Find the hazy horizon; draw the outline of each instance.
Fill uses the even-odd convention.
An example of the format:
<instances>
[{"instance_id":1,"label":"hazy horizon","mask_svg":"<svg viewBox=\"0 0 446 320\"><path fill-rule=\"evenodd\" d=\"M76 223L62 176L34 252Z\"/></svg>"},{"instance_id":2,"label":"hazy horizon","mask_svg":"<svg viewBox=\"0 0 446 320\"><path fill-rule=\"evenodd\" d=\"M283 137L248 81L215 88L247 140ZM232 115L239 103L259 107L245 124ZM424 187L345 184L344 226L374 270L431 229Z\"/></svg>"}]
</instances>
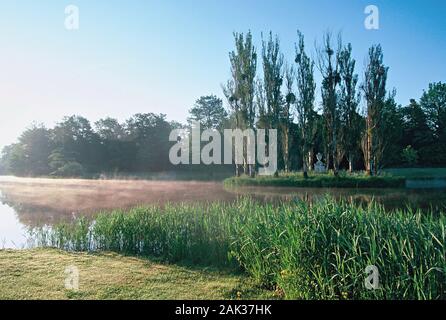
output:
<instances>
[{"instance_id":1,"label":"hazy horizon","mask_svg":"<svg viewBox=\"0 0 446 320\"><path fill-rule=\"evenodd\" d=\"M252 31L259 53L261 34L271 31L279 35L286 61L294 61L294 46L297 28L304 33L309 48L313 51L315 40L320 40L324 31L330 29L335 33L342 31L344 42L351 42L357 63L357 71L362 79L363 66L369 45L380 43L383 47L385 64L390 67L388 88L397 88L397 102L404 105L412 98L418 99L431 82L444 81L446 46L443 38L446 30L446 3L437 1L408 1L403 5L380 0L373 1L349 0L350 5L339 5L329 0L264 2L258 1L191 1L187 3L172 1L88 1L84 0L65 2L21 0L23 1L3 1L0 5L0 32L2 56L0 63L0 120L0 149L16 140L22 131L33 122L52 126L64 116L76 114L84 116L93 122L108 115L122 121L136 113L166 113L169 120L185 122L188 111L200 95L214 94L224 98L220 87L230 76L228 52L233 49L233 32ZM380 10L380 30L367 30L364 26L364 7L374 3ZM80 29L72 32L65 29L65 7L70 4L78 6L80 13ZM259 60L258 71L262 68Z\"/></svg>"}]
</instances>

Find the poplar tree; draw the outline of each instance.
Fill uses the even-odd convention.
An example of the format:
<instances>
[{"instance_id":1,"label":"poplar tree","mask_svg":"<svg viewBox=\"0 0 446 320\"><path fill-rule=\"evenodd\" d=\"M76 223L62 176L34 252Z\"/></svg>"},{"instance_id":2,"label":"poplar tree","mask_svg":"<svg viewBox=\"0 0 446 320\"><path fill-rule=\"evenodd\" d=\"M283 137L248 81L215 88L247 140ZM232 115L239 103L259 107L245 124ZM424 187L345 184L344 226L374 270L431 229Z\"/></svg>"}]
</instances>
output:
<instances>
[{"instance_id":1,"label":"poplar tree","mask_svg":"<svg viewBox=\"0 0 446 320\"><path fill-rule=\"evenodd\" d=\"M236 128L243 130L249 128L254 129L255 119L256 114L254 101L255 91L255 80L257 64L257 57L256 50L253 44L251 31L249 31L246 36L242 33L234 33L235 49L229 53L232 79L227 84L224 88L224 93L234 114ZM254 177L254 165L248 164L246 142L243 153L244 163L244 173ZM240 174L238 165L236 167L236 175Z\"/></svg>"},{"instance_id":2,"label":"poplar tree","mask_svg":"<svg viewBox=\"0 0 446 320\"><path fill-rule=\"evenodd\" d=\"M296 111L301 138L301 146L303 170L304 177L307 179L308 175L309 159L308 158L309 148L312 144L313 119L316 84L314 78L314 63L305 51L305 46L304 37L302 33L298 31L298 43L296 46L296 57L295 61L297 64L296 80L297 78L297 88Z\"/></svg>"},{"instance_id":3,"label":"poplar tree","mask_svg":"<svg viewBox=\"0 0 446 320\"><path fill-rule=\"evenodd\" d=\"M383 62L383 52L380 45L374 45L369 50L368 60L365 72L364 82L362 88L366 102L366 130L364 135L362 144L367 175L377 174L378 166L378 158L380 146L384 137L382 136L384 123L383 118L386 96L386 85L388 69Z\"/></svg>"},{"instance_id":4,"label":"poplar tree","mask_svg":"<svg viewBox=\"0 0 446 320\"><path fill-rule=\"evenodd\" d=\"M280 51L280 42L278 36L273 37L272 33L270 31L268 41L262 40L263 80L265 97L269 114L268 119L270 128L278 130L278 137L280 141L282 139L282 135L280 131L281 123L281 117L283 113L283 98L281 90L283 82L283 70L284 60L283 55ZM282 144L278 144L278 152L279 158L283 153Z\"/></svg>"},{"instance_id":5,"label":"poplar tree","mask_svg":"<svg viewBox=\"0 0 446 320\"><path fill-rule=\"evenodd\" d=\"M331 155L333 162L333 171L336 176L338 173L338 141L339 119L339 111L337 91L338 86L341 80L339 72L338 54L334 51L332 43L332 35L328 32L324 35L322 47L318 49L318 67L323 79L321 91L322 95L323 115L325 124L324 128L326 147L326 155L327 167L329 167L329 160ZM341 41L339 36L338 43L338 48L341 48Z\"/></svg>"},{"instance_id":6,"label":"poplar tree","mask_svg":"<svg viewBox=\"0 0 446 320\"><path fill-rule=\"evenodd\" d=\"M338 56L339 64L339 69L341 80L339 93L340 115L341 124L340 133L340 149L342 150L342 154L347 154L347 158L349 165L349 171L353 172L353 165L358 148L359 150L362 119L358 112L358 108L360 100L360 94L357 92L358 76L355 72L356 61L352 56L352 47L350 43L340 51ZM338 157L338 161L342 161L341 157Z\"/></svg>"},{"instance_id":7,"label":"poplar tree","mask_svg":"<svg viewBox=\"0 0 446 320\"><path fill-rule=\"evenodd\" d=\"M291 108L295 103L296 97L293 91L293 87L296 74L295 73L295 69L287 64L285 67L285 89L286 87L285 98L282 120L282 133L283 137L282 141L283 147L283 156L284 166L285 172L288 172L290 167L289 159L290 139L290 128L292 121L292 117Z\"/></svg>"}]
</instances>

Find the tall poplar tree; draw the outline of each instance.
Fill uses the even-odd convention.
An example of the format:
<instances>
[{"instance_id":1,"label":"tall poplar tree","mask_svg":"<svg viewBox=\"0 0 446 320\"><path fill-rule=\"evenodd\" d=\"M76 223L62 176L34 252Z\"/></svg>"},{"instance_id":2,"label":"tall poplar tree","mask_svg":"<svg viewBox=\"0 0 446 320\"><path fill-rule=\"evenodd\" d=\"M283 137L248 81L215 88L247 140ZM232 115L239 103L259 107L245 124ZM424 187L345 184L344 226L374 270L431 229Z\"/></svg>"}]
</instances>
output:
<instances>
[{"instance_id":1,"label":"tall poplar tree","mask_svg":"<svg viewBox=\"0 0 446 320\"><path fill-rule=\"evenodd\" d=\"M297 88L296 111L301 138L302 165L304 177L308 177L308 173L309 162L308 158L309 148L312 144L313 119L316 84L314 78L314 63L310 58L305 51L305 43L303 34L298 31L298 43L296 46L296 57L295 61L297 64L296 80L297 78Z\"/></svg>"},{"instance_id":2,"label":"tall poplar tree","mask_svg":"<svg viewBox=\"0 0 446 320\"><path fill-rule=\"evenodd\" d=\"M366 130L363 139L363 149L365 166L368 175L377 174L379 149L383 139L382 134L383 131L381 127L386 124L382 121L383 110L385 106L386 94L386 86L388 69L383 62L383 52L380 45L374 45L369 50L368 60L365 72L364 82L362 88L366 102Z\"/></svg>"}]
</instances>

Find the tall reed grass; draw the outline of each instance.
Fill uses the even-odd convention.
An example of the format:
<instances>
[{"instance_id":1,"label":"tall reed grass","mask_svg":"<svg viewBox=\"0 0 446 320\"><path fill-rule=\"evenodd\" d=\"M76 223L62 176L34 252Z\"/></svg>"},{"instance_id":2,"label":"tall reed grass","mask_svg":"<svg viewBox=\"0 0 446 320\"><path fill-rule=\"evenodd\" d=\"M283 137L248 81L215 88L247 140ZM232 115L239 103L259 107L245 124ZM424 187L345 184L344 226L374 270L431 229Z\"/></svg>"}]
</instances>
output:
<instances>
[{"instance_id":1,"label":"tall reed grass","mask_svg":"<svg viewBox=\"0 0 446 320\"><path fill-rule=\"evenodd\" d=\"M287 299L446 299L446 217L444 213L431 214L408 210L386 212L381 206L374 204L364 207L328 199L311 204L299 202L274 205L260 204L248 199L242 199L232 204L217 203L206 205L168 205L164 207L139 207L126 212L120 211L100 214L93 223L81 218L73 223L35 231L35 238L39 245L79 251L105 250L138 255L156 256L172 263L182 261L199 265L230 266L239 266L265 287L279 289ZM365 267L375 265L379 272L380 287L374 291L366 289L364 283L366 278Z\"/></svg>"}]
</instances>

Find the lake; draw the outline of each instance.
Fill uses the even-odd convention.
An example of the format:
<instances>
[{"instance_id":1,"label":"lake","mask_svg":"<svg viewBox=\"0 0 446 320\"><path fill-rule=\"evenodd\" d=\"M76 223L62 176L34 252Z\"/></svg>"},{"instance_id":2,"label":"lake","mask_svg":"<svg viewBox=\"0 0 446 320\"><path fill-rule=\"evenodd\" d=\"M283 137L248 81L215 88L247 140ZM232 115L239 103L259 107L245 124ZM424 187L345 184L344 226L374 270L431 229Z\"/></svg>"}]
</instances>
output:
<instances>
[{"instance_id":1,"label":"lake","mask_svg":"<svg viewBox=\"0 0 446 320\"><path fill-rule=\"evenodd\" d=\"M435 208L435 210L446 209L446 190L373 189L319 189L297 188L257 187L242 187L227 189L219 182L150 181L124 180L33 179L29 178L0 177L0 248L23 248L27 246L27 240L28 230L33 227L46 225L50 226L58 222L69 221L79 216L85 216L93 218L97 212L115 209L124 209L140 205L191 202L235 201L239 196L248 195L259 201L276 203L280 201L313 201L326 196L328 194L336 198L366 204L373 200L383 204L387 209L402 208L408 206L423 209Z\"/></svg>"}]
</instances>

